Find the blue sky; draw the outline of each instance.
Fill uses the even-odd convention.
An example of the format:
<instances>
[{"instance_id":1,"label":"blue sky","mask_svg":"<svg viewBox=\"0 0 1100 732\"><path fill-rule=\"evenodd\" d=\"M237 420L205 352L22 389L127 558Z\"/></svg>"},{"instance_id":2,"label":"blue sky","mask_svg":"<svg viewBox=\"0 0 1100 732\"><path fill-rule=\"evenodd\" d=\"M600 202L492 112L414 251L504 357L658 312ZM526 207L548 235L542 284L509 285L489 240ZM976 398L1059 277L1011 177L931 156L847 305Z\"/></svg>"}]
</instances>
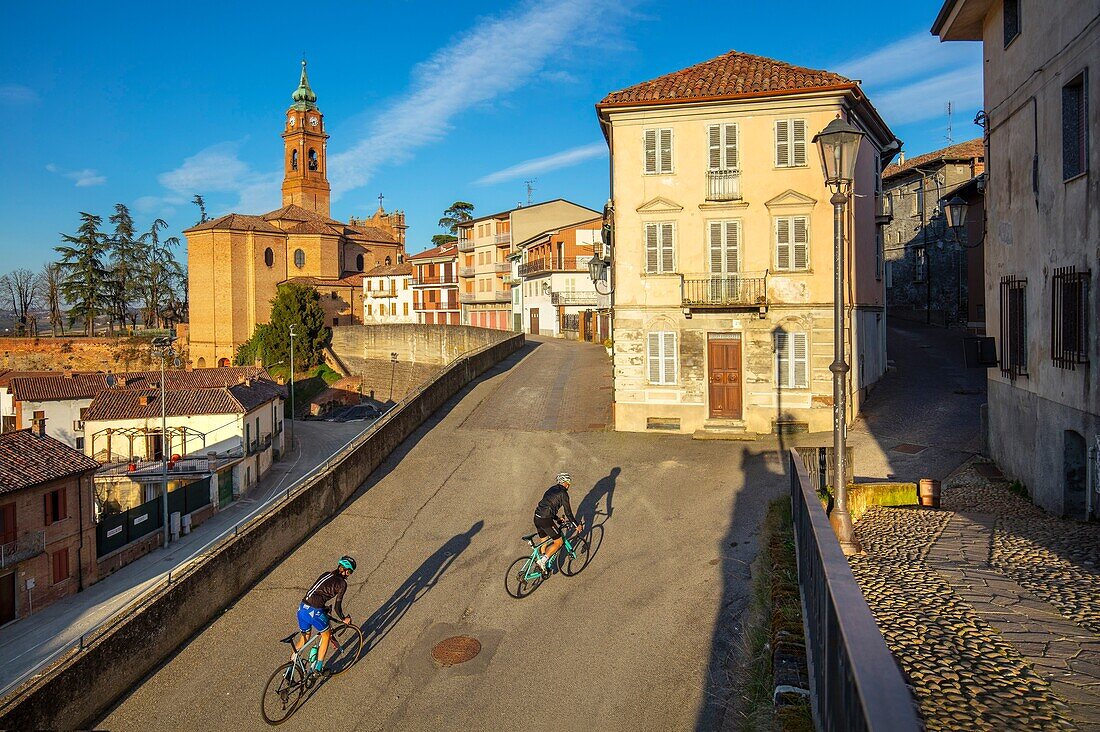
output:
<instances>
[{"instance_id":1,"label":"blue sky","mask_svg":"<svg viewBox=\"0 0 1100 732\"><path fill-rule=\"evenodd\" d=\"M564 197L599 209L607 197L606 151L592 107L607 93L736 49L857 77L912 156L946 145L946 101L955 102L954 141L979 136L972 120L981 103L981 52L979 43L941 43L927 33L941 0L894 3L848 0L839 20L821 2L745 3L566 0L498 3L392 1L373 3L208 3L20 3L7 5L0 55L0 103L9 145L0 182L0 272L22 266L37 268L53 257L60 232L75 232L81 210L109 216L116 201L129 204L142 230L158 215L177 233L198 219L190 196L203 193L210 213L260 213L280 206L281 127L304 53L328 130L334 217L370 215L383 192L386 206L407 211L410 253L426 248L442 210L454 200L469 200L481 214L506 209L526 199L524 180L535 179L535 200Z\"/></svg>"}]
</instances>

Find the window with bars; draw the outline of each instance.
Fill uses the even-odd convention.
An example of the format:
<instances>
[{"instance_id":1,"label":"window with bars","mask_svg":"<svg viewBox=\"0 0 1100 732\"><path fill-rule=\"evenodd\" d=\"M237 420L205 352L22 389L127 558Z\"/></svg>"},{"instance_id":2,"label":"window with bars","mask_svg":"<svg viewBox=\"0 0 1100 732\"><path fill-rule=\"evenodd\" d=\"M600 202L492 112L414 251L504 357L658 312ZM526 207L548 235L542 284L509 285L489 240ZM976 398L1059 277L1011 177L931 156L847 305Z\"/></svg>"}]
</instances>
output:
<instances>
[{"instance_id":1,"label":"window with bars","mask_svg":"<svg viewBox=\"0 0 1100 732\"><path fill-rule=\"evenodd\" d=\"M677 350L677 334L673 332L650 332L647 338L647 361L648 381L653 384L666 385L673 385L677 383L677 371L678 367Z\"/></svg>"},{"instance_id":2,"label":"window with bars","mask_svg":"<svg viewBox=\"0 0 1100 732\"><path fill-rule=\"evenodd\" d=\"M668 174L673 172L672 148L673 142L673 132L671 128L662 128L658 129L647 129L643 131L644 153L644 170L646 174Z\"/></svg>"},{"instance_id":3,"label":"window with bars","mask_svg":"<svg viewBox=\"0 0 1100 732\"><path fill-rule=\"evenodd\" d=\"M775 343L777 378L779 388L796 389L808 388L808 334L800 332L777 331L775 335Z\"/></svg>"},{"instance_id":4,"label":"window with bars","mask_svg":"<svg viewBox=\"0 0 1100 732\"><path fill-rule=\"evenodd\" d=\"M1068 180L1084 173L1087 169L1088 162L1087 91L1087 72L1082 72L1062 88L1062 136L1063 158L1063 179Z\"/></svg>"},{"instance_id":5,"label":"window with bars","mask_svg":"<svg viewBox=\"0 0 1100 732\"><path fill-rule=\"evenodd\" d=\"M776 253L775 260L776 270L789 271L807 270L809 266L808 259L808 218L804 216L775 217Z\"/></svg>"},{"instance_id":6,"label":"window with bars","mask_svg":"<svg viewBox=\"0 0 1100 732\"><path fill-rule=\"evenodd\" d=\"M806 119L789 119L775 121L775 167L802 167L807 165L806 138Z\"/></svg>"},{"instance_id":7,"label":"window with bars","mask_svg":"<svg viewBox=\"0 0 1100 732\"><path fill-rule=\"evenodd\" d=\"M674 222L656 222L645 224L646 246L646 260L645 271L650 274L671 273L675 271L674 241Z\"/></svg>"},{"instance_id":8,"label":"window with bars","mask_svg":"<svg viewBox=\"0 0 1100 732\"><path fill-rule=\"evenodd\" d=\"M1052 301L1051 350L1053 363L1060 368L1074 370L1078 364L1088 364L1088 300L1091 271L1078 272L1074 266L1056 268L1052 280Z\"/></svg>"},{"instance_id":9,"label":"window with bars","mask_svg":"<svg viewBox=\"0 0 1100 732\"><path fill-rule=\"evenodd\" d=\"M1026 279L1018 279L1012 276L1004 276L1000 282L1000 326L1001 374L1013 380L1019 376L1027 376L1027 344Z\"/></svg>"},{"instance_id":10,"label":"window with bars","mask_svg":"<svg viewBox=\"0 0 1100 732\"><path fill-rule=\"evenodd\" d=\"M1005 47L1020 34L1020 0L1003 0L1003 21L1004 43Z\"/></svg>"}]
</instances>

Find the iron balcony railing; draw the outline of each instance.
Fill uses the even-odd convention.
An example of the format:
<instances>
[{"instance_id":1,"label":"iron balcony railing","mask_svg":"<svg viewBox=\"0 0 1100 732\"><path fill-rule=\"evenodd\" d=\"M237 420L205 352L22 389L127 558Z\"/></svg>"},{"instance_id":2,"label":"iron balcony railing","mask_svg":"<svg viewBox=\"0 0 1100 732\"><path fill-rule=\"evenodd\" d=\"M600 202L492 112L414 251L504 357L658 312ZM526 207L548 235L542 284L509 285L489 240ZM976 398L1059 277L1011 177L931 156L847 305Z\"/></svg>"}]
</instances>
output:
<instances>
[{"instance_id":1,"label":"iron balcony railing","mask_svg":"<svg viewBox=\"0 0 1100 732\"><path fill-rule=\"evenodd\" d=\"M414 302L414 310L424 311L431 310L458 310L458 303L453 300L447 300L445 301L432 301Z\"/></svg>"},{"instance_id":2,"label":"iron balcony railing","mask_svg":"<svg viewBox=\"0 0 1100 732\"><path fill-rule=\"evenodd\" d=\"M893 218L893 198L891 193L880 191L875 192L876 218L876 224L889 224Z\"/></svg>"},{"instance_id":3,"label":"iron balcony railing","mask_svg":"<svg viewBox=\"0 0 1100 732\"><path fill-rule=\"evenodd\" d=\"M466 239L460 238L457 242L457 247L458 251L463 252L471 252L474 248L474 244L472 239Z\"/></svg>"},{"instance_id":4,"label":"iron balcony railing","mask_svg":"<svg viewBox=\"0 0 1100 732\"><path fill-rule=\"evenodd\" d=\"M597 305L597 294L594 292L553 292L551 295L551 304L555 306L593 306Z\"/></svg>"},{"instance_id":5,"label":"iron balcony railing","mask_svg":"<svg viewBox=\"0 0 1100 732\"><path fill-rule=\"evenodd\" d=\"M367 290L367 296L370 298L391 298L397 296L397 290L393 288L388 289L372 290Z\"/></svg>"},{"instance_id":6,"label":"iron balcony railing","mask_svg":"<svg viewBox=\"0 0 1100 732\"><path fill-rule=\"evenodd\" d=\"M684 306L695 307L755 307L767 304L767 290L766 277L745 277L738 275L707 275L703 276L687 276L683 279L682 300Z\"/></svg>"},{"instance_id":7,"label":"iron balcony railing","mask_svg":"<svg viewBox=\"0 0 1100 732\"><path fill-rule=\"evenodd\" d=\"M475 272L475 267L472 265L468 266L460 266L458 269L458 275L461 277L470 277L474 276Z\"/></svg>"},{"instance_id":8,"label":"iron balcony railing","mask_svg":"<svg viewBox=\"0 0 1100 732\"><path fill-rule=\"evenodd\" d=\"M804 611L803 623L810 670L810 695L816 729L879 732L915 732L922 728L917 719L911 694L843 554L817 492L797 451L788 451L791 498L798 578Z\"/></svg>"},{"instance_id":9,"label":"iron balcony railing","mask_svg":"<svg viewBox=\"0 0 1100 732\"><path fill-rule=\"evenodd\" d=\"M512 263L508 261L501 262L493 262L493 271L497 273L504 273L511 272L512 267Z\"/></svg>"},{"instance_id":10,"label":"iron balcony railing","mask_svg":"<svg viewBox=\"0 0 1100 732\"><path fill-rule=\"evenodd\" d=\"M580 257L559 257L535 259L524 263L519 266L518 273L522 277L553 271L586 271L591 255Z\"/></svg>"},{"instance_id":11,"label":"iron balcony railing","mask_svg":"<svg viewBox=\"0 0 1100 732\"><path fill-rule=\"evenodd\" d=\"M488 292L460 293L460 303L494 303L511 302L512 298L510 291L492 291Z\"/></svg>"},{"instance_id":12,"label":"iron balcony railing","mask_svg":"<svg viewBox=\"0 0 1100 732\"><path fill-rule=\"evenodd\" d=\"M732 169L716 169L707 171L707 188L706 201L736 201L742 199L741 190L740 171Z\"/></svg>"},{"instance_id":13,"label":"iron balcony railing","mask_svg":"<svg viewBox=\"0 0 1100 732\"><path fill-rule=\"evenodd\" d=\"M422 276L413 276L410 281L412 285L429 285L452 284L457 284L457 275L424 275Z\"/></svg>"},{"instance_id":14,"label":"iron balcony railing","mask_svg":"<svg viewBox=\"0 0 1100 732\"><path fill-rule=\"evenodd\" d=\"M494 238L494 243L497 245L505 245L511 243L511 235L509 231L504 233L496 234Z\"/></svg>"},{"instance_id":15,"label":"iron balcony railing","mask_svg":"<svg viewBox=\"0 0 1100 732\"><path fill-rule=\"evenodd\" d=\"M30 532L7 543L0 545L0 568L6 568L17 563L44 553L45 549L45 530Z\"/></svg>"}]
</instances>

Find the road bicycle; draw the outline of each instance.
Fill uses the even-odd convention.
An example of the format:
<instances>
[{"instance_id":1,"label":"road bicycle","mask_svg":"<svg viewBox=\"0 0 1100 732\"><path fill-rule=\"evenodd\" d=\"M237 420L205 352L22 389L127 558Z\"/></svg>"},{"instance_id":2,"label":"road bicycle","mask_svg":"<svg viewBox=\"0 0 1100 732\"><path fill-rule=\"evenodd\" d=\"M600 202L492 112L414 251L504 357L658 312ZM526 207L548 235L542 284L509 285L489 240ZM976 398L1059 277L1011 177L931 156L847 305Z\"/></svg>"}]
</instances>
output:
<instances>
[{"instance_id":1,"label":"road bicycle","mask_svg":"<svg viewBox=\"0 0 1100 732\"><path fill-rule=\"evenodd\" d=\"M546 574L540 570L537 563L541 547L551 541L549 537L536 543L537 534L531 534L521 538L532 546L531 555L519 557L510 565L505 577L505 588L509 595L517 599L525 598L534 592L552 572L558 569L566 576L574 576L582 571L587 565L590 558L590 543L587 533L581 534L581 527L573 524L570 531L562 533L563 545L546 561Z\"/></svg>"},{"instance_id":2,"label":"road bicycle","mask_svg":"<svg viewBox=\"0 0 1100 732\"><path fill-rule=\"evenodd\" d=\"M290 718L304 700L311 689L331 676L337 676L345 672L357 661L364 642L362 630L354 624L348 624L329 615L331 633L328 651L322 672L316 671L310 656L316 657L320 642L320 633L312 632L310 638L294 654L292 660L282 664L272 673L265 685L261 699L261 712L264 719L269 725L278 725ZM280 640L292 646L294 641L300 634L299 630Z\"/></svg>"}]
</instances>

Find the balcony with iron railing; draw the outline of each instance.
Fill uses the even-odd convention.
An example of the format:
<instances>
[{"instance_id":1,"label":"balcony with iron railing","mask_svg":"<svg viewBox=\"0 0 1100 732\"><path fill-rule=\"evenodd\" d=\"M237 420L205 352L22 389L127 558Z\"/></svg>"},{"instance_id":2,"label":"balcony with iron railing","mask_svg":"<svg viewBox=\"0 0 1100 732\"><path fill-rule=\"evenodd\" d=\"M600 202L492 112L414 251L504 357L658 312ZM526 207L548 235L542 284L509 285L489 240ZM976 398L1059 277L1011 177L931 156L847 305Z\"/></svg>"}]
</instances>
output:
<instances>
[{"instance_id":1,"label":"balcony with iron railing","mask_svg":"<svg viewBox=\"0 0 1100 732\"><path fill-rule=\"evenodd\" d=\"M551 304L555 306L597 306L597 292L567 292L555 292L551 293Z\"/></svg>"},{"instance_id":2,"label":"balcony with iron railing","mask_svg":"<svg viewBox=\"0 0 1100 732\"><path fill-rule=\"evenodd\" d=\"M470 277L474 276L475 272L475 268L472 264L468 266L460 266L458 269L458 275L461 277Z\"/></svg>"},{"instance_id":3,"label":"balcony with iron railing","mask_svg":"<svg viewBox=\"0 0 1100 732\"><path fill-rule=\"evenodd\" d=\"M368 290L366 294L368 298L392 298L397 296L397 292L396 288L386 288L388 289Z\"/></svg>"},{"instance_id":4,"label":"balcony with iron railing","mask_svg":"<svg viewBox=\"0 0 1100 732\"><path fill-rule=\"evenodd\" d=\"M511 232L505 232L503 233L499 233L494 236L494 244L498 246L505 245L510 245L511 241Z\"/></svg>"},{"instance_id":5,"label":"balcony with iron railing","mask_svg":"<svg viewBox=\"0 0 1100 732\"><path fill-rule=\"evenodd\" d=\"M493 271L497 273L510 273L512 269L512 263L509 261L502 261L500 262L494 262L492 268Z\"/></svg>"},{"instance_id":6,"label":"balcony with iron railing","mask_svg":"<svg viewBox=\"0 0 1100 732\"><path fill-rule=\"evenodd\" d=\"M460 302L468 304L479 303L502 303L511 302L512 298L510 291L498 291L464 293L460 293Z\"/></svg>"},{"instance_id":7,"label":"balcony with iron railing","mask_svg":"<svg viewBox=\"0 0 1100 732\"><path fill-rule=\"evenodd\" d=\"M444 275L438 274L434 275L413 276L410 280L411 284L416 286L431 285L450 285L457 284L457 275Z\"/></svg>"},{"instance_id":8,"label":"balcony with iron railing","mask_svg":"<svg viewBox=\"0 0 1100 732\"><path fill-rule=\"evenodd\" d=\"M458 251L463 252L472 252L474 248L474 243L472 239L463 238L459 238L457 242L457 247Z\"/></svg>"},{"instance_id":9,"label":"balcony with iron railing","mask_svg":"<svg viewBox=\"0 0 1100 732\"><path fill-rule=\"evenodd\" d=\"M706 198L707 202L721 202L738 201L742 199L741 188L740 171L732 169L717 169L706 171L707 181Z\"/></svg>"},{"instance_id":10,"label":"balcony with iron railing","mask_svg":"<svg viewBox=\"0 0 1100 732\"><path fill-rule=\"evenodd\" d=\"M30 532L9 542L0 545L0 568L6 568L17 563L44 553L45 549L45 530Z\"/></svg>"},{"instance_id":11,"label":"balcony with iron railing","mask_svg":"<svg viewBox=\"0 0 1100 732\"><path fill-rule=\"evenodd\" d=\"M683 278L682 293L682 303L685 307L698 308L753 308L767 305L767 282L766 275L748 277L741 274L729 275L688 275Z\"/></svg>"},{"instance_id":12,"label":"balcony with iron railing","mask_svg":"<svg viewBox=\"0 0 1100 732\"><path fill-rule=\"evenodd\" d=\"M414 302L413 309L419 311L454 310L458 310L458 303L453 300L446 300L444 301L432 301Z\"/></svg>"},{"instance_id":13,"label":"balcony with iron railing","mask_svg":"<svg viewBox=\"0 0 1100 732\"><path fill-rule=\"evenodd\" d=\"M542 258L526 262L520 265L518 272L521 277L525 277L547 272L560 271L586 271L591 255L580 257L564 257Z\"/></svg>"},{"instance_id":14,"label":"balcony with iron railing","mask_svg":"<svg viewBox=\"0 0 1100 732\"><path fill-rule=\"evenodd\" d=\"M893 218L893 198L891 193L880 191L876 191L875 195L876 215L876 224L882 225L886 225L890 224Z\"/></svg>"}]
</instances>

